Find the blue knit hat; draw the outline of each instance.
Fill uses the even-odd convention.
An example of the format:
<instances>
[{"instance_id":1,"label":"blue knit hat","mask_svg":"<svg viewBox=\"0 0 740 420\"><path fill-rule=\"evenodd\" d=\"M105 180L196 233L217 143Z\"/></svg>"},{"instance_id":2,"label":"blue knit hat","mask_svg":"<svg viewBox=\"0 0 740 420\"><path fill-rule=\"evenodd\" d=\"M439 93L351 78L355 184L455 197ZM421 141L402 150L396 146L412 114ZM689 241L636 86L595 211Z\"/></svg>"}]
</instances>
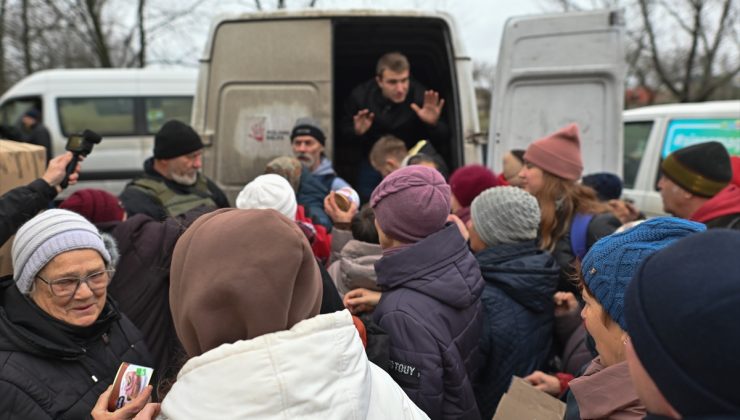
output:
<instances>
[{"instance_id":1,"label":"blue knit hat","mask_svg":"<svg viewBox=\"0 0 740 420\"><path fill-rule=\"evenodd\" d=\"M628 285L641 263L649 256L679 239L707 229L703 224L672 217L658 217L644 222L623 232L613 234L603 238L594 244L584 258L582 265L583 279L595 298L614 321L618 323L623 330L627 331L624 315L624 297Z\"/></svg>"}]
</instances>

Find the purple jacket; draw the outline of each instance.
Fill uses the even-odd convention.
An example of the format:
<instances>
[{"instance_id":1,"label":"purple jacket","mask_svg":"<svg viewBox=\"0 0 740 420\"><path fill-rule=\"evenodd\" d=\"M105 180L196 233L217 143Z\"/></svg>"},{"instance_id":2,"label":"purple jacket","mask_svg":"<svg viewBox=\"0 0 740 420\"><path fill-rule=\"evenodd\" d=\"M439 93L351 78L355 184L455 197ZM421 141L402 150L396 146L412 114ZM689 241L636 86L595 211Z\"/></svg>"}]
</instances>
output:
<instances>
[{"instance_id":1,"label":"purple jacket","mask_svg":"<svg viewBox=\"0 0 740 420\"><path fill-rule=\"evenodd\" d=\"M451 224L442 230L403 250L383 257L375 265L379 284L384 292L374 312L374 321L390 335L391 375L413 401L433 419L480 419L472 384L482 363L479 345L483 322L481 299L484 284L478 264L456 226Z\"/></svg>"}]
</instances>

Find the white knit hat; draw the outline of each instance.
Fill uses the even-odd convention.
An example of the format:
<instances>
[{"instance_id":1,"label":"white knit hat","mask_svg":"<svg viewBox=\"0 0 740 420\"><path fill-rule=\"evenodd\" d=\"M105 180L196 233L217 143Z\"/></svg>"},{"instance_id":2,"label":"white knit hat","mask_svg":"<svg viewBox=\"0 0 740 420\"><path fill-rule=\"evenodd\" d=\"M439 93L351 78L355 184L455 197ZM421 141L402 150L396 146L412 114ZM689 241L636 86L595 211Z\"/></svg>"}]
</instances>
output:
<instances>
[{"instance_id":1,"label":"white knit hat","mask_svg":"<svg viewBox=\"0 0 740 420\"><path fill-rule=\"evenodd\" d=\"M56 256L65 252L78 249L94 249L101 255L108 267L111 262L111 256L106 248L99 232L95 226L79 214L67 210L53 209L42 212L24 224L18 231L13 242L11 253L14 271L14 278L18 289L24 294L29 292L35 276Z\"/></svg>"},{"instance_id":2,"label":"white knit hat","mask_svg":"<svg viewBox=\"0 0 740 420\"><path fill-rule=\"evenodd\" d=\"M540 222L540 210L536 198L522 189L510 186L489 188L477 196L471 204L471 216L475 230L486 245L491 246L498 244L528 241L536 238Z\"/></svg>"},{"instance_id":3,"label":"white knit hat","mask_svg":"<svg viewBox=\"0 0 740 420\"><path fill-rule=\"evenodd\" d=\"M236 200L236 207L240 209L273 209L278 211L290 219L295 220L297 208L296 196L294 191L289 182L284 178L276 174L266 174L257 177L251 182L247 184L239 194Z\"/></svg>"}]
</instances>

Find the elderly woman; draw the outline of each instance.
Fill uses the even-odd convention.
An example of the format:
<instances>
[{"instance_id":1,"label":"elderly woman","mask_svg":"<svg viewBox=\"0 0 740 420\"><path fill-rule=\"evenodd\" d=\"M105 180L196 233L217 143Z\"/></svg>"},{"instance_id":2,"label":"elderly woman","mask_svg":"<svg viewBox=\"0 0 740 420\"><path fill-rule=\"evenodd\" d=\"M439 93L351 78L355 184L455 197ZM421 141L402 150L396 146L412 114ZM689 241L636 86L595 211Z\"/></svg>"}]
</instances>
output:
<instances>
[{"instance_id":1,"label":"elderly woman","mask_svg":"<svg viewBox=\"0 0 740 420\"><path fill-rule=\"evenodd\" d=\"M77 419L88 417L99 396L113 380L122 361L151 366L151 360L139 332L108 298L106 290L112 275L111 256L96 228L81 216L65 210L48 210L36 216L21 227L16 236L12 248L14 274L0 279L0 410L6 418L42 419L61 418Z\"/></svg>"},{"instance_id":2,"label":"elderly woman","mask_svg":"<svg viewBox=\"0 0 740 420\"><path fill-rule=\"evenodd\" d=\"M630 376L626 359L625 347L629 332L625 320L623 308L626 288L640 265L647 257L680 239L705 230L703 224L670 217L662 217L649 220L625 231L608 236L598 241L584 258L580 278L585 305L581 313L586 329L593 338L599 355L588 366L581 377L571 380L566 419L642 419L645 415L645 407L638 397Z\"/></svg>"}]
</instances>

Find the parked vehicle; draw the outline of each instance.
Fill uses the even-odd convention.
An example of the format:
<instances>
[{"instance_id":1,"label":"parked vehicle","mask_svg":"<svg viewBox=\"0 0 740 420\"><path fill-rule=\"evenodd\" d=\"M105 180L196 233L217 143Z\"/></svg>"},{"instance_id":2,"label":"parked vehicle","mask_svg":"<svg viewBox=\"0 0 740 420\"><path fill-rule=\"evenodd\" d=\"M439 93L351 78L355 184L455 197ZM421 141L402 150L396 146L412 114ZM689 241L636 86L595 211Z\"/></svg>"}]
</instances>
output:
<instances>
[{"instance_id":1,"label":"parked vehicle","mask_svg":"<svg viewBox=\"0 0 740 420\"><path fill-rule=\"evenodd\" d=\"M0 124L20 128L20 117L30 109L41 110L42 121L51 134L53 155L63 154L68 134L90 129L103 136L103 140L85 160L80 183L75 188L96 187L106 189L116 194L120 192L127 181L142 172L142 162L153 153L153 135L166 120L176 118L188 122L191 117L192 98L195 90L197 72L192 70L110 69L69 69L39 71L25 78L9 89L0 99ZM64 193L72 193L74 187Z\"/></svg>"},{"instance_id":2,"label":"parked vehicle","mask_svg":"<svg viewBox=\"0 0 740 420\"><path fill-rule=\"evenodd\" d=\"M386 52L400 51L410 59L412 76L446 99L442 118L451 127L451 139L438 150L450 168L484 161L486 154L478 123L470 57L466 53L453 19L447 14L410 11L340 11L312 10L244 14L224 17L213 24L201 64L193 111L193 125L207 144L203 170L233 199L243 185L262 172L267 162L278 155L291 154L289 134L295 119L309 115L319 120L327 132L326 152L338 173L352 184L361 158L359 146L336 135L345 101L353 87L373 77L377 59ZM497 167L505 151L542 136L572 121L580 122L584 132L586 155L595 157L589 168L621 169L621 134L622 82L624 67L622 48L623 26L616 12L602 11L517 18L508 21L496 72L501 76L494 93L494 126L489 143L489 166Z\"/></svg>"},{"instance_id":3,"label":"parked vehicle","mask_svg":"<svg viewBox=\"0 0 740 420\"><path fill-rule=\"evenodd\" d=\"M660 176L660 162L669 154L681 148L698 143L714 140L722 142L732 156L740 156L740 100L698 103L659 105L628 110L623 113L624 123L624 147L623 170L624 188L623 197L633 201L637 207L649 216L664 214L661 198L656 186Z\"/></svg>"}]
</instances>

